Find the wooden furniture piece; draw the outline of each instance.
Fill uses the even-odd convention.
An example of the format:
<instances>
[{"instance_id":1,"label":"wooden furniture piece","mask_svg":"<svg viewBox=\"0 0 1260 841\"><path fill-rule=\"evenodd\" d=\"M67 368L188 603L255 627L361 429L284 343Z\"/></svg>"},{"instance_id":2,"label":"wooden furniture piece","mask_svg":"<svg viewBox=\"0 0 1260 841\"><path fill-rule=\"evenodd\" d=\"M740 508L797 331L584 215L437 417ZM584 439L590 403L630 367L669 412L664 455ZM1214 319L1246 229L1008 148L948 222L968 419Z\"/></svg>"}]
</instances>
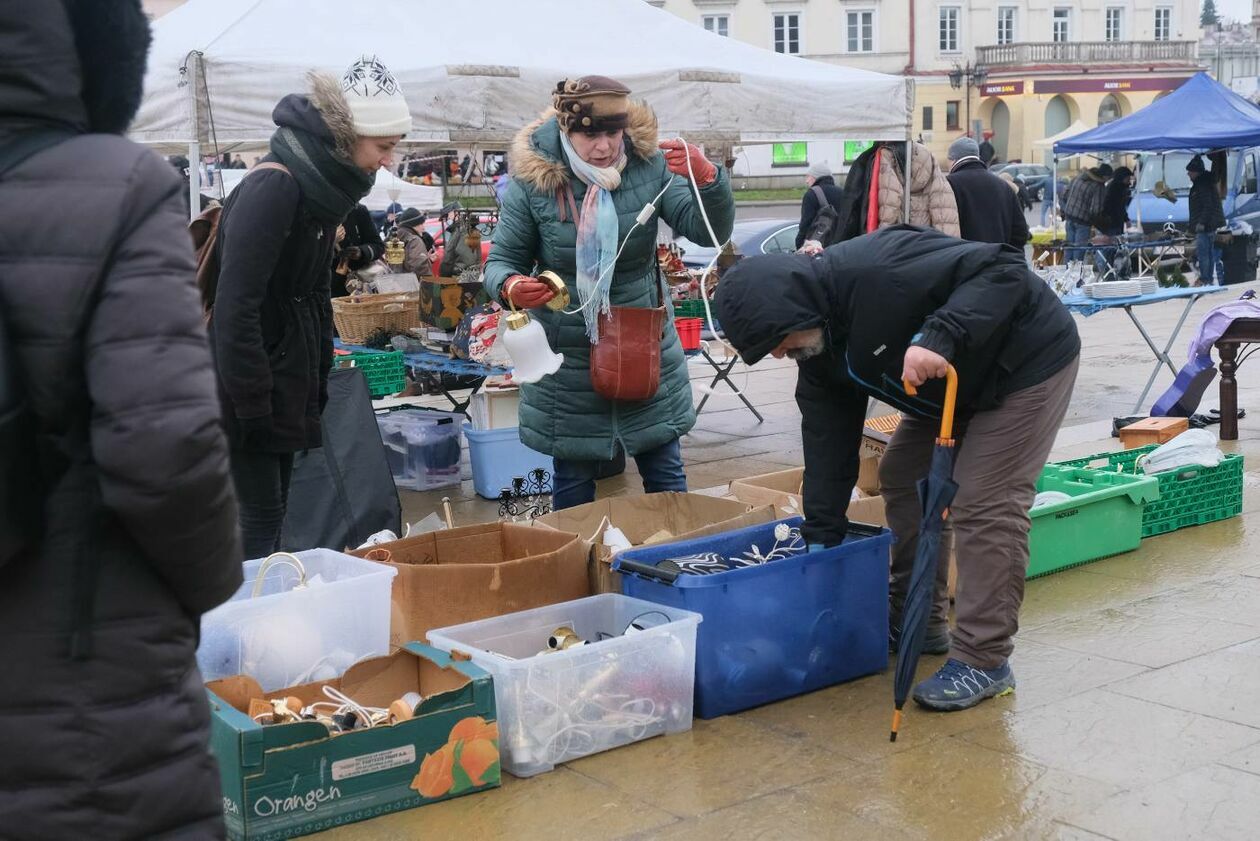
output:
<instances>
[{"instance_id":1,"label":"wooden furniture piece","mask_svg":"<svg viewBox=\"0 0 1260 841\"><path fill-rule=\"evenodd\" d=\"M1134 423L1119 430L1119 437L1125 450L1151 445L1163 444L1189 429L1189 424L1187 418L1152 417Z\"/></svg>"},{"instance_id":2,"label":"wooden furniture piece","mask_svg":"<svg viewBox=\"0 0 1260 841\"><path fill-rule=\"evenodd\" d=\"M1253 343L1260 343L1260 319L1243 318L1234 320L1228 329L1215 344L1220 358L1219 370L1221 374L1219 387L1221 422L1220 440L1238 440L1237 396L1237 386L1236 373L1239 365L1238 354L1241 346Z\"/></svg>"}]
</instances>

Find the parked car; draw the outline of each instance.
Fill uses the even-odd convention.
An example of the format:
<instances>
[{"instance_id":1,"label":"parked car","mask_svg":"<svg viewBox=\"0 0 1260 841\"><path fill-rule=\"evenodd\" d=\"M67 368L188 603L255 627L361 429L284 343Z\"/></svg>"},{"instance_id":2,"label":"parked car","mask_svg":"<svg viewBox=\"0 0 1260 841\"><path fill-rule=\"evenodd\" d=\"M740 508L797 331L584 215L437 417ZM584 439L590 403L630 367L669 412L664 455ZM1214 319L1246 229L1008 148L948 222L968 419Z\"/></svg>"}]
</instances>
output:
<instances>
[{"instance_id":1,"label":"parked car","mask_svg":"<svg viewBox=\"0 0 1260 841\"><path fill-rule=\"evenodd\" d=\"M761 254L794 252L799 220L762 220L738 220L733 227L732 240L738 253L745 256ZM681 236L674 241L683 251L681 261L690 268L704 269L714 257L716 249L694 243Z\"/></svg>"},{"instance_id":2,"label":"parked car","mask_svg":"<svg viewBox=\"0 0 1260 841\"><path fill-rule=\"evenodd\" d=\"M1185 231L1188 224L1190 181L1185 169L1193 154L1184 152L1172 152L1142 155L1138 184L1128 210L1128 217L1135 222L1140 218L1143 230L1148 233L1159 232L1168 222ZM1260 198L1257 187L1257 173L1260 169L1260 146L1228 151L1226 181L1227 191L1221 203L1227 221L1244 220L1254 229L1260 228ZM1154 189L1159 182L1176 194L1175 202L1154 194Z\"/></svg>"},{"instance_id":3,"label":"parked car","mask_svg":"<svg viewBox=\"0 0 1260 841\"><path fill-rule=\"evenodd\" d=\"M1022 177L1031 201L1039 201L1043 199L1046 185L1053 181L1053 173L1050 167L1044 165L1021 163L1014 163L997 167L993 170L995 174L1009 173L1013 178Z\"/></svg>"}]
</instances>

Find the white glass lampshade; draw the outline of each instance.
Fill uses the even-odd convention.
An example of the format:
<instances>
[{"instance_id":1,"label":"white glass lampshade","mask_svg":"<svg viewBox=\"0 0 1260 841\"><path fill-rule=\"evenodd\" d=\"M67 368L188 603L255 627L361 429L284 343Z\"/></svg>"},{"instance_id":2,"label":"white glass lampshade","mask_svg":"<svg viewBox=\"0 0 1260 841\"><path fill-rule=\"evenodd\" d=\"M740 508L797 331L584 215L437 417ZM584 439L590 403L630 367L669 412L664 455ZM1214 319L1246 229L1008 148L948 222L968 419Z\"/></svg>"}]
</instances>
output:
<instances>
[{"instance_id":1,"label":"white glass lampshade","mask_svg":"<svg viewBox=\"0 0 1260 841\"><path fill-rule=\"evenodd\" d=\"M534 383L557 371L563 362L563 355L552 351L541 324L529 319L525 313L515 312L508 316L508 328L503 337L504 346L514 364L513 379L520 383Z\"/></svg>"}]
</instances>

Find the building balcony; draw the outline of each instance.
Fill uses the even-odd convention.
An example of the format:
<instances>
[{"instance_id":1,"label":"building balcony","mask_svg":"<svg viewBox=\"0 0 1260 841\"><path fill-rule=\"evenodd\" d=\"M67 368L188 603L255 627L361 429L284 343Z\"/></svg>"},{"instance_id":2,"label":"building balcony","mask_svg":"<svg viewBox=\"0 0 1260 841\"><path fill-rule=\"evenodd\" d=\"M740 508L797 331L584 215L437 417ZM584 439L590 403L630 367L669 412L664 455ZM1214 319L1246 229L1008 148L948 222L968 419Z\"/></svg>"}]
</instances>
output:
<instances>
[{"instance_id":1,"label":"building balcony","mask_svg":"<svg viewBox=\"0 0 1260 841\"><path fill-rule=\"evenodd\" d=\"M1071 65L1077 66L1131 64L1161 64L1196 65L1198 42L1192 41L1117 41L1113 42L1041 42L976 47L976 63L991 68L1007 66Z\"/></svg>"}]
</instances>

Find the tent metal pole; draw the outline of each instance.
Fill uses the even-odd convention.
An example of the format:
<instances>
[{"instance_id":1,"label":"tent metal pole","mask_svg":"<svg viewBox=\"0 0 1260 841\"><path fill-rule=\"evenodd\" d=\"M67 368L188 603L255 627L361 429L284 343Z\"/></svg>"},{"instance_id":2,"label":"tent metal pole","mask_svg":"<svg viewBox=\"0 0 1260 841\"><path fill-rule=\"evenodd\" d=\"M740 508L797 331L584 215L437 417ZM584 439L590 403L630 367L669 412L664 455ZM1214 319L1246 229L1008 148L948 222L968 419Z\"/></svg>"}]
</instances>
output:
<instances>
[{"instance_id":1,"label":"tent metal pole","mask_svg":"<svg viewBox=\"0 0 1260 841\"><path fill-rule=\"evenodd\" d=\"M1058 182L1058 154L1052 156L1052 182L1050 186L1052 193L1052 241L1058 239L1058 222L1059 218L1058 209L1058 192L1057 188Z\"/></svg>"},{"instance_id":2,"label":"tent metal pole","mask_svg":"<svg viewBox=\"0 0 1260 841\"><path fill-rule=\"evenodd\" d=\"M199 215L201 206L200 197L200 175L199 171L200 143L193 141L188 144L189 178L188 182L189 188L189 207L190 221L194 219Z\"/></svg>"},{"instance_id":3,"label":"tent metal pole","mask_svg":"<svg viewBox=\"0 0 1260 841\"><path fill-rule=\"evenodd\" d=\"M1143 159L1139 154L1136 161L1135 186L1136 209L1135 214L1140 238L1144 240L1144 229L1142 225L1141 211L1142 205L1140 189L1142 165ZM1144 267L1144 249L1138 248L1138 273L1140 277L1145 274Z\"/></svg>"},{"instance_id":4,"label":"tent metal pole","mask_svg":"<svg viewBox=\"0 0 1260 841\"><path fill-rule=\"evenodd\" d=\"M903 222L909 225L911 217L911 186L912 180L911 176L912 170L913 140L907 138L906 145L906 164L904 174L904 191Z\"/></svg>"}]
</instances>

